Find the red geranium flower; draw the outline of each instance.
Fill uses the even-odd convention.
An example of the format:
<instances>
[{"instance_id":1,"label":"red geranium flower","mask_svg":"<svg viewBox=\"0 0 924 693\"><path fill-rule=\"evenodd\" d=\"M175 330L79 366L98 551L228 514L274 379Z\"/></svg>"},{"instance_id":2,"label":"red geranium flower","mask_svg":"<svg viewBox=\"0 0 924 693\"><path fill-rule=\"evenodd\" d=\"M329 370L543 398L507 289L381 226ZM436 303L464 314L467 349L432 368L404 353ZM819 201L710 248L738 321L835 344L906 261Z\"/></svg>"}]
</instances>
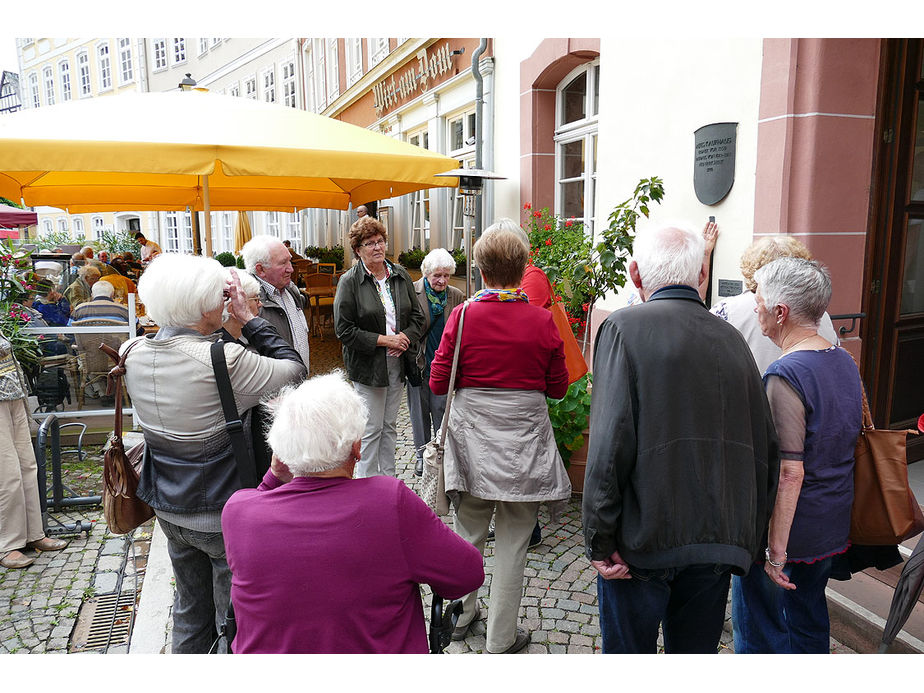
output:
<instances>
[{"instance_id":1,"label":"red geranium flower","mask_svg":"<svg viewBox=\"0 0 924 693\"><path fill-rule=\"evenodd\" d=\"M534 212L533 213L533 217L537 218L541 217L541 212L537 211L536 211Z\"/></svg>"},{"instance_id":2,"label":"red geranium flower","mask_svg":"<svg viewBox=\"0 0 924 693\"><path fill-rule=\"evenodd\" d=\"M528 203L525 203L523 208L526 210L532 209L531 208L531 203L527 202Z\"/></svg>"},{"instance_id":3,"label":"red geranium flower","mask_svg":"<svg viewBox=\"0 0 924 693\"><path fill-rule=\"evenodd\" d=\"M552 240L550 237L548 240L547 238L545 243L547 246L551 246L552 244Z\"/></svg>"},{"instance_id":4,"label":"red geranium flower","mask_svg":"<svg viewBox=\"0 0 924 693\"><path fill-rule=\"evenodd\" d=\"M564 225L566 227L570 227L573 225L573 221L571 220L567 220Z\"/></svg>"},{"instance_id":5,"label":"red geranium flower","mask_svg":"<svg viewBox=\"0 0 924 693\"><path fill-rule=\"evenodd\" d=\"M550 224L546 224L543 229L548 231L552 229L552 227Z\"/></svg>"}]
</instances>

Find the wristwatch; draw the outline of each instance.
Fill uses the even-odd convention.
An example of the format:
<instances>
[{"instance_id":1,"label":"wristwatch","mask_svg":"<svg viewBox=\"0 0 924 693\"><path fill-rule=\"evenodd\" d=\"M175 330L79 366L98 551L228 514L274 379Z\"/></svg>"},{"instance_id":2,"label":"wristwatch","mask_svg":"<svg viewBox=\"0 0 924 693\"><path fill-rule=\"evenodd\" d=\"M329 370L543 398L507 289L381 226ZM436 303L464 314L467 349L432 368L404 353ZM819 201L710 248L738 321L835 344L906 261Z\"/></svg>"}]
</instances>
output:
<instances>
[{"instance_id":1,"label":"wristwatch","mask_svg":"<svg viewBox=\"0 0 924 693\"><path fill-rule=\"evenodd\" d=\"M765 550L765 557L767 562L772 566L778 568L783 567L786 563L788 557L785 551L781 562L775 562L771 559L769 546Z\"/></svg>"}]
</instances>

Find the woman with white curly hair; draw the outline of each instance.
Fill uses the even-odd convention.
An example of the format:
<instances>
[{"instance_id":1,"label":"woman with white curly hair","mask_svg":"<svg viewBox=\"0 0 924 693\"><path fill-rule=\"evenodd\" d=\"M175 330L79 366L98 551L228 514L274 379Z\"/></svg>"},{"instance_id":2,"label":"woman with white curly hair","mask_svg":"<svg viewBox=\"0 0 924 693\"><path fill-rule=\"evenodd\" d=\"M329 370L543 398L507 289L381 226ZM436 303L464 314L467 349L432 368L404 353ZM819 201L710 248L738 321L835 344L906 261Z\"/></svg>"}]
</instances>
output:
<instances>
[{"instance_id":1,"label":"woman with white curly hair","mask_svg":"<svg viewBox=\"0 0 924 693\"><path fill-rule=\"evenodd\" d=\"M157 334L126 343L120 351L127 353L124 380L146 443L145 459L137 495L152 507L165 534L176 583L173 617L172 652L177 653L207 654L226 615L231 577L226 563L220 515L224 503L242 484L222 408L209 350L218 339L227 296L228 311L242 326L242 333L259 351L251 351L236 343L225 343L224 352L236 406L246 426L250 424L247 411L283 386L304 376L306 370L297 352L283 340L266 320L258 317L247 302L236 272L229 277L219 262L205 257L167 253L153 258L138 283L139 297L160 328Z\"/></svg>"},{"instance_id":2,"label":"woman with white curly hair","mask_svg":"<svg viewBox=\"0 0 924 693\"><path fill-rule=\"evenodd\" d=\"M339 372L316 377L282 393L273 405L274 415L268 438L274 453L273 464L258 488L239 491L227 502L221 518L232 582L232 595L238 631L231 647L235 653L427 653L428 646L419 585L428 583L436 593L451 600L478 588L485 578L479 551L447 527L401 480L385 475L353 479L353 470L359 458L367 414L365 402Z\"/></svg>"}]
</instances>

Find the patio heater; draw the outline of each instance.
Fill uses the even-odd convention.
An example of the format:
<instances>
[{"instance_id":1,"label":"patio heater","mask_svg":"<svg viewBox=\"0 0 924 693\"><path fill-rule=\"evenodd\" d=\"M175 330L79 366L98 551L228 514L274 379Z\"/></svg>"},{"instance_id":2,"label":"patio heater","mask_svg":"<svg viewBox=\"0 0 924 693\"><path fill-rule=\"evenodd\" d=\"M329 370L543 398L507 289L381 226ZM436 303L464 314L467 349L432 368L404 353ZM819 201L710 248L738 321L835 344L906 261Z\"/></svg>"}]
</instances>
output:
<instances>
[{"instance_id":1,"label":"patio heater","mask_svg":"<svg viewBox=\"0 0 924 693\"><path fill-rule=\"evenodd\" d=\"M435 177L459 177L459 183L458 190L463 199L463 236L466 255L466 296L471 297L472 257L472 231L473 221L476 216L476 198L482 195L484 181L492 179L505 179L505 177L486 170L467 168L460 168L451 171L435 174Z\"/></svg>"}]
</instances>

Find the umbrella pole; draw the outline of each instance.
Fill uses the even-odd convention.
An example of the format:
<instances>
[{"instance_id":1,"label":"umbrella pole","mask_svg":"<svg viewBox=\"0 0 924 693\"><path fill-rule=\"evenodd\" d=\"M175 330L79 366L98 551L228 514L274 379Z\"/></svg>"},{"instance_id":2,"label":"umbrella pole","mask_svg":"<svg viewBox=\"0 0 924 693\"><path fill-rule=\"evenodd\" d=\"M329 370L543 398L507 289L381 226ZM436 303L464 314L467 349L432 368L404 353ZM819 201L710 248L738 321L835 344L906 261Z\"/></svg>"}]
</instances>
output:
<instances>
[{"instance_id":1,"label":"umbrella pole","mask_svg":"<svg viewBox=\"0 0 924 693\"><path fill-rule=\"evenodd\" d=\"M205 255L212 258L212 237L210 211L209 190L208 175L203 177L203 196L204 210L205 232Z\"/></svg>"}]
</instances>

